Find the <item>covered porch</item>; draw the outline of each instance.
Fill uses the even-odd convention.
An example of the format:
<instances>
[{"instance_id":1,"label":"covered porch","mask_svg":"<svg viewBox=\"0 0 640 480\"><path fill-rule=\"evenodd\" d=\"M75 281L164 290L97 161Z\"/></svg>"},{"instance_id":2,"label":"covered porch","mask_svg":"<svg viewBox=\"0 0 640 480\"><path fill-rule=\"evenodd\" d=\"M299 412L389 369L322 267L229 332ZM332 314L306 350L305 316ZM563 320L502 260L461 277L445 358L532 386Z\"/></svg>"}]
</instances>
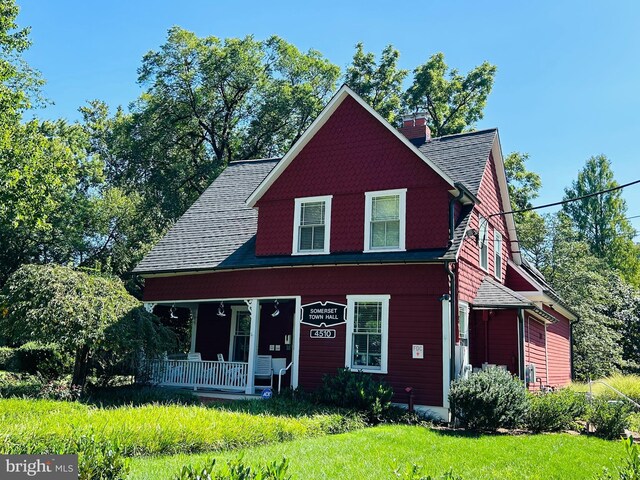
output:
<instances>
[{"instance_id":1,"label":"covered porch","mask_svg":"<svg viewBox=\"0 0 640 480\"><path fill-rule=\"evenodd\" d=\"M175 328L188 329L190 351L177 353L169 352L163 358L150 359L148 372L152 384L159 386L186 388L197 390L252 394L258 390L267 388L280 389L297 386L298 374L298 353L300 297L270 297L246 299L208 299L189 301L166 301L154 303L145 303L146 308L160 316L170 325L175 324Z\"/></svg>"}]
</instances>

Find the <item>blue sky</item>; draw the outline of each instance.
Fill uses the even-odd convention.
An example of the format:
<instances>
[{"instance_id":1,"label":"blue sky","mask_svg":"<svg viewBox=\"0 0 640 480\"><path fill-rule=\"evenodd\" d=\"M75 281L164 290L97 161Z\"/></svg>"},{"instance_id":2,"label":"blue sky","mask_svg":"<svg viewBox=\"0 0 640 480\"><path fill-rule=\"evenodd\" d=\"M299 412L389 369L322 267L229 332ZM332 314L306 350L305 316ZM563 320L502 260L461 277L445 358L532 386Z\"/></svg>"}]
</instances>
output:
<instances>
[{"instance_id":1,"label":"blue sky","mask_svg":"<svg viewBox=\"0 0 640 480\"><path fill-rule=\"evenodd\" d=\"M162 45L168 28L175 24L204 36L239 37L251 34L261 39L275 33L304 50L314 47L343 69L350 61L356 43L363 40L366 49L378 53L390 42L401 52L401 67L411 69L425 62L432 53L443 51L449 65L464 72L485 60L498 65L497 79L479 128L499 127L504 153L516 150L530 153L529 168L541 174L544 188L536 204L558 200L589 156L605 153L611 160L619 184L639 179L640 96L637 89L640 76L640 1L595 2L432 1L416 2L279 1L243 2L192 0L113 0L109 2L18 0L21 11L18 23L31 26L33 46L25 56L30 65L40 70L48 82L44 92L56 104L36 113L40 117L78 119L77 108L90 99L102 99L112 106L127 105L141 93L135 74L144 53ZM640 184L625 190L629 216L640 215ZM640 218L631 221L640 231Z\"/></svg>"}]
</instances>

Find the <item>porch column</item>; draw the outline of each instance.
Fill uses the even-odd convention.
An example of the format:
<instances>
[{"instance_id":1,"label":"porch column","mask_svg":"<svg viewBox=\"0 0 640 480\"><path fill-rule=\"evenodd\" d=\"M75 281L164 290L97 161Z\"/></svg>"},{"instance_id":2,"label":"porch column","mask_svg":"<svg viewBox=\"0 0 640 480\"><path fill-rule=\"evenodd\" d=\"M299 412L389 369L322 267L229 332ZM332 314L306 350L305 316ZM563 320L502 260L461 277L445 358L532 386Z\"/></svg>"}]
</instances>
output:
<instances>
[{"instance_id":1,"label":"porch column","mask_svg":"<svg viewBox=\"0 0 640 480\"><path fill-rule=\"evenodd\" d=\"M260 315L259 302L256 298L249 300L245 300L251 315L251 320L249 342L248 371L247 386L246 384L245 394L255 394L254 382L255 366L257 353L258 339L259 313Z\"/></svg>"},{"instance_id":2,"label":"porch column","mask_svg":"<svg viewBox=\"0 0 640 480\"><path fill-rule=\"evenodd\" d=\"M191 336L190 353L196 353L197 324L198 314L198 304L189 306L192 321L191 322Z\"/></svg>"}]
</instances>

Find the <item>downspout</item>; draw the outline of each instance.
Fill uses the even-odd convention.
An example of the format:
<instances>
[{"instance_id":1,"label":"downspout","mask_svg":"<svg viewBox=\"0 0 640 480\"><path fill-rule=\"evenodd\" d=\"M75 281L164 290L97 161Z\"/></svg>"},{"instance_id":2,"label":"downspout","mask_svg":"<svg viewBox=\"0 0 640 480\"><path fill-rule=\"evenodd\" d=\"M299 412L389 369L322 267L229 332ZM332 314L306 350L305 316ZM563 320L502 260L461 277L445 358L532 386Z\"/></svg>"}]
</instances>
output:
<instances>
[{"instance_id":1,"label":"downspout","mask_svg":"<svg viewBox=\"0 0 640 480\"><path fill-rule=\"evenodd\" d=\"M457 302L456 276L455 271L451 270L451 265L455 266L455 262L447 261L444 266L449 277L451 302L450 307L451 311L450 318L450 367L449 371L450 375L450 382L455 381L455 356L456 336L455 334Z\"/></svg>"},{"instance_id":2,"label":"downspout","mask_svg":"<svg viewBox=\"0 0 640 480\"><path fill-rule=\"evenodd\" d=\"M518 365L519 377L524 383L525 379L524 356L524 313L522 308L518 308L518 340L519 338L518 347Z\"/></svg>"}]
</instances>

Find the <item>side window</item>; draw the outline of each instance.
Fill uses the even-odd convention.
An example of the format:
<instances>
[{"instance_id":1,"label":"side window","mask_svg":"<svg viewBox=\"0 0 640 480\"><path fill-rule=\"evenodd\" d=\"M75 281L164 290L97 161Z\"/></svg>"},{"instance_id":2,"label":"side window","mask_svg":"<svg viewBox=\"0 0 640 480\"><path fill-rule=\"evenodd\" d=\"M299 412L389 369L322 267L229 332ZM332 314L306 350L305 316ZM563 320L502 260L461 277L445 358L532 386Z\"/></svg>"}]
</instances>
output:
<instances>
[{"instance_id":1,"label":"side window","mask_svg":"<svg viewBox=\"0 0 640 480\"><path fill-rule=\"evenodd\" d=\"M331 204L332 196L325 196L323 197L312 197L295 199L294 225L292 254L329 254L330 236Z\"/></svg>"},{"instance_id":2,"label":"side window","mask_svg":"<svg viewBox=\"0 0 640 480\"><path fill-rule=\"evenodd\" d=\"M494 229L494 253L495 259L494 263L495 275L496 278L502 280L502 237L501 233Z\"/></svg>"},{"instance_id":3,"label":"side window","mask_svg":"<svg viewBox=\"0 0 640 480\"><path fill-rule=\"evenodd\" d=\"M361 296L348 296L346 359L346 366L354 370L377 373L387 373L388 327L389 295L363 295Z\"/></svg>"},{"instance_id":4,"label":"side window","mask_svg":"<svg viewBox=\"0 0 640 480\"><path fill-rule=\"evenodd\" d=\"M479 234L478 238L479 254L479 263L481 268L488 271L488 225L487 220L483 217L479 215Z\"/></svg>"},{"instance_id":5,"label":"side window","mask_svg":"<svg viewBox=\"0 0 640 480\"><path fill-rule=\"evenodd\" d=\"M372 192L366 192L365 197L365 240L364 251L396 251L405 249L406 202L406 189Z\"/></svg>"}]
</instances>

